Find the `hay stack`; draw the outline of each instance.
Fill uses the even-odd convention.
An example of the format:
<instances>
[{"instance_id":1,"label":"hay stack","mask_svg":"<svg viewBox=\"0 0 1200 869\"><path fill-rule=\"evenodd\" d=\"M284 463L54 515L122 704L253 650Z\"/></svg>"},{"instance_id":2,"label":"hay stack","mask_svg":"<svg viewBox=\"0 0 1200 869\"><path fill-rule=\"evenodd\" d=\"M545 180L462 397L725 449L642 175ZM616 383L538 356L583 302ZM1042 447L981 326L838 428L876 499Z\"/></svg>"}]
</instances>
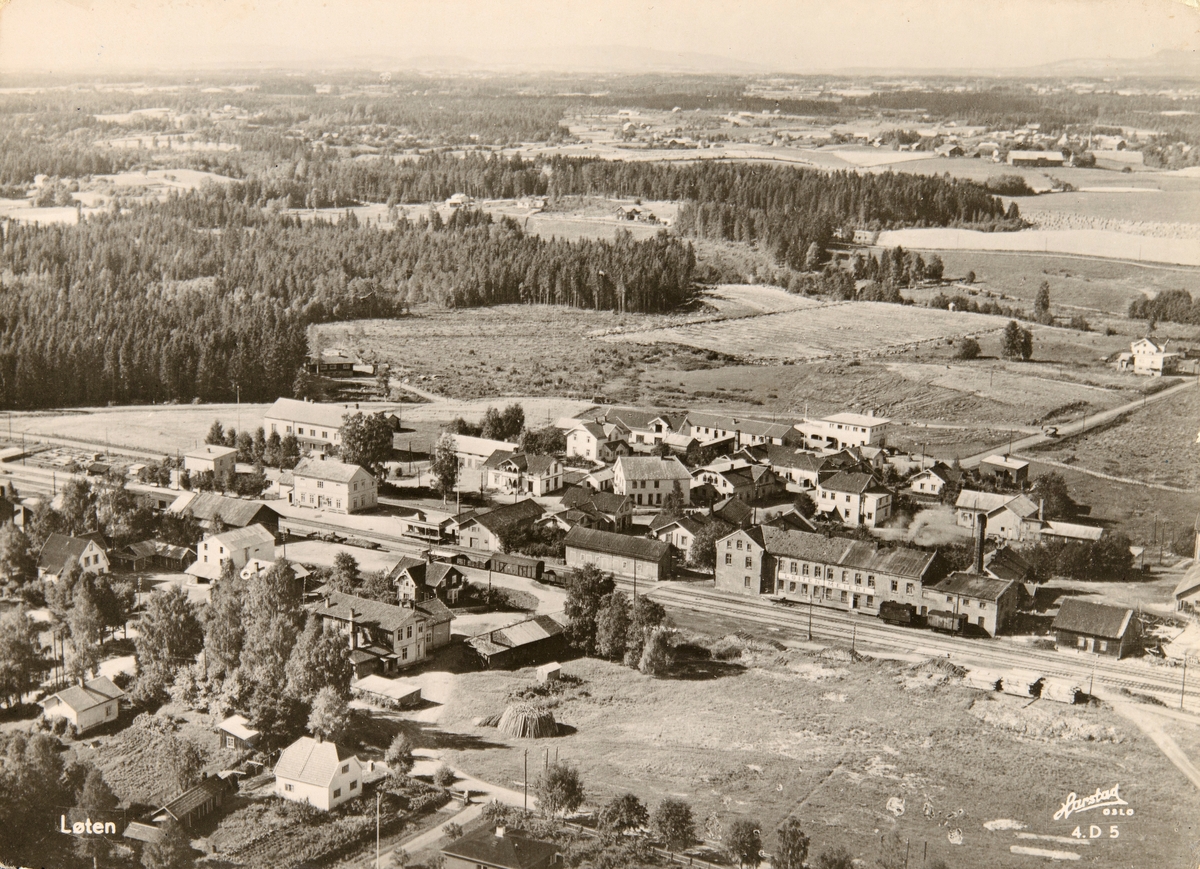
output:
<instances>
[{"instance_id":1,"label":"hay stack","mask_svg":"<svg viewBox=\"0 0 1200 869\"><path fill-rule=\"evenodd\" d=\"M526 738L544 738L556 736L559 730L552 714L549 710L531 704L513 704L508 706L500 718L498 728L501 732L511 736Z\"/></svg>"}]
</instances>

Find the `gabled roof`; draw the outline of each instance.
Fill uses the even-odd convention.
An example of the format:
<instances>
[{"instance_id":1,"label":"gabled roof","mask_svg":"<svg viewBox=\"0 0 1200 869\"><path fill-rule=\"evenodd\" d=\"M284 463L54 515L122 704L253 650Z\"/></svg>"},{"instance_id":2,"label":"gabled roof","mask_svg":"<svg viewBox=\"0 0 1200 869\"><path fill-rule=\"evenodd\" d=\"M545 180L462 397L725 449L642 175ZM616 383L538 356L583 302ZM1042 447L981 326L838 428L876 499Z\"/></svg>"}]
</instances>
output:
<instances>
[{"instance_id":1,"label":"gabled roof","mask_svg":"<svg viewBox=\"0 0 1200 869\"><path fill-rule=\"evenodd\" d=\"M854 471L842 471L827 480L817 483L820 488L829 491L862 495L869 493L888 493L888 489L878 482L872 474Z\"/></svg>"},{"instance_id":2,"label":"gabled roof","mask_svg":"<svg viewBox=\"0 0 1200 869\"><path fill-rule=\"evenodd\" d=\"M1134 614L1132 609L1084 601L1074 598L1067 598L1062 602L1059 612L1051 626L1053 630L1062 630L1105 638L1120 639L1128 629Z\"/></svg>"},{"instance_id":3,"label":"gabled roof","mask_svg":"<svg viewBox=\"0 0 1200 869\"><path fill-rule=\"evenodd\" d=\"M256 738L260 735L260 731L252 728L249 725L248 719L241 715L234 715L225 719L217 725L218 729L243 740L250 741Z\"/></svg>"},{"instance_id":4,"label":"gabled roof","mask_svg":"<svg viewBox=\"0 0 1200 869\"><path fill-rule=\"evenodd\" d=\"M602 425L595 422L585 422L574 427L573 431L582 431L587 433L600 442L607 441L607 436ZM570 432L568 432L568 437L570 436Z\"/></svg>"},{"instance_id":5,"label":"gabled roof","mask_svg":"<svg viewBox=\"0 0 1200 869\"><path fill-rule=\"evenodd\" d=\"M962 572L953 572L931 588L937 593L957 595L974 599L993 601L998 600L1014 583L1007 580L998 579L981 574Z\"/></svg>"},{"instance_id":6,"label":"gabled roof","mask_svg":"<svg viewBox=\"0 0 1200 869\"><path fill-rule=\"evenodd\" d=\"M496 450L488 457L483 466L490 469L498 469L506 462L514 459L514 466L519 470L524 468L525 455L523 454L508 450Z\"/></svg>"},{"instance_id":7,"label":"gabled roof","mask_svg":"<svg viewBox=\"0 0 1200 869\"><path fill-rule=\"evenodd\" d=\"M319 616L349 622L353 613L355 624L374 626L384 631L394 632L419 617L428 618L436 624L451 620L453 616L445 605L435 598L408 606L394 605L343 593L330 591L325 600L315 605L312 611Z\"/></svg>"},{"instance_id":8,"label":"gabled roof","mask_svg":"<svg viewBox=\"0 0 1200 869\"><path fill-rule=\"evenodd\" d=\"M922 470L915 475L914 479L927 475L935 476L945 483L957 484L961 480L962 474L961 470L957 470L941 462L937 462L929 468Z\"/></svg>"},{"instance_id":9,"label":"gabled roof","mask_svg":"<svg viewBox=\"0 0 1200 869\"><path fill-rule=\"evenodd\" d=\"M203 780L198 784L180 794L160 809L154 813L154 817L165 814L178 821L185 819L193 812L199 809L215 796L221 792L230 790L232 784L215 775Z\"/></svg>"},{"instance_id":10,"label":"gabled roof","mask_svg":"<svg viewBox=\"0 0 1200 869\"><path fill-rule=\"evenodd\" d=\"M817 561L828 564L838 564L852 544L847 540L808 532L787 530L766 526L758 526L747 532L772 555L805 560Z\"/></svg>"},{"instance_id":11,"label":"gabled roof","mask_svg":"<svg viewBox=\"0 0 1200 869\"><path fill-rule=\"evenodd\" d=\"M285 398L279 398L264 414L264 418L298 422L312 425L323 426L329 429L340 429L346 416L355 412L347 405L328 403L318 403Z\"/></svg>"},{"instance_id":12,"label":"gabled roof","mask_svg":"<svg viewBox=\"0 0 1200 869\"><path fill-rule=\"evenodd\" d=\"M1100 527L1085 525L1054 520L1047 520L1041 531L1042 535L1061 537L1068 539L1098 541L1103 537L1104 529Z\"/></svg>"},{"instance_id":13,"label":"gabled roof","mask_svg":"<svg viewBox=\"0 0 1200 869\"><path fill-rule=\"evenodd\" d=\"M533 521L540 517L545 511L537 502L530 498L526 498L513 504L503 505L483 513L477 513L473 520L494 534L498 534L512 527Z\"/></svg>"},{"instance_id":14,"label":"gabled roof","mask_svg":"<svg viewBox=\"0 0 1200 869\"><path fill-rule=\"evenodd\" d=\"M346 463L336 459L324 459L304 458L293 471L293 478L307 478L344 484L349 483L357 476L361 475L370 477L369 473L356 464Z\"/></svg>"},{"instance_id":15,"label":"gabled roof","mask_svg":"<svg viewBox=\"0 0 1200 869\"><path fill-rule=\"evenodd\" d=\"M582 509L590 507L599 512L613 516L622 511L629 505L629 498L625 495L620 495L610 492L600 492L580 487L567 490L562 499L562 505L569 508Z\"/></svg>"},{"instance_id":16,"label":"gabled roof","mask_svg":"<svg viewBox=\"0 0 1200 869\"><path fill-rule=\"evenodd\" d=\"M878 547L874 544L860 541L852 543L840 561L841 566L850 568L923 580L933 564L937 553L922 550L900 547L888 549Z\"/></svg>"},{"instance_id":17,"label":"gabled roof","mask_svg":"<svg viewBox=\"0 0 1200 869\"><path fill-rule=\"evenodd\" d=\"M821 456L786 445L766 444L751 449L765 448L767 463L774 467L792 468L808 472L815 472L826 466L830 460L826 457Z\"/></svg>"},{"instance_id":18,"label":"gabled roof","mask_svg":"<svg viewBox=\"0 0 1200 869\"><path fill-rule=\"evenodd\" d=\"M649 480L678 480L682 481L691 479L691 474L679 459L673 456L667 458L651 457L638 457L622 456L617 459L616 467L620 469L626 479Z\"/></svg>"},{"instance_id":19,"label":"gabled roof","mask_svg":"<svg viewBox=\"0 0 1200 869\"><path fill-rule=\"evenodd\" d=\"M266 529L256 524L243 528L235 528L219 534L209 536L204 539L218 542L229 550L265 544L274 545L274 536Z\"/></svg>"},{"instance_id":20,"label":"gabled roof","mask_svg":"<svg viewBox=\"0 0 1200 869\"><path fill-rule=\"evenodd\" d=\"M957 509L990 514L994 513L1001 509L1008 508L1022 518L1026 518L1037 513L1038 507L1024 495L1018 495L984 492L964 489L960 492L955 505Z\"/></svg>"},{"instance_id":21,"label":"gabled roof","mask_svg":"<svg viewBox=\"0 0 1200 869\"><path fill-rule=\"evenodd\" d=\"M690 534L694 535L708 523L706 517L691 515L677 516L660 514L654 516L649 529L656 534L676 526Z\"/></svg>"},{"instance_id":22,"label":"gabled roof","mask_svg":"<svg viewBox=\"0 0 1200 869\"><path fill-rule=\"evenodd\" d=\"M815 532L816 526L793 507L774 516L764 523L773 527L789 530Z\"/></svg>"},{"instance_id":23,"label":"gabled roof","mask_svg":"<svg viewBox=\"0 0 1200 869\"><path fill-rule=\"evenodd\" d=\"M85 682L82 686L78 685L73 685L53 694L42 701L43 706L50 697L56 698L78 714L101 705L112 700L125 696L125 692L120 689L108 678L103 676Z\"/></svg>"},{"instance_id":24,"label":"gabled roof","mask_svg":"<svg viewBox=\"0 0 1200 869\"><path fill-rule=\"evenodd\" d=\"M662 541L586 528L577 525L568 532L565 538L565 546L644 560L659 561L669 554L669 546Z\"/></svg>"},{"instance_id":25,"label":"gabled roof","mask_svg":"<svg viewBox=\"0 0 1200 869\"><path fill-rule=\"evenodd\" d=\"M69 559L78 560L93 541L88 538L70 536L58 533L52 533L46 539L39 555L38 566L49 571L58 571L62 569Z\"/></svg>"},{"instance_id":26,"label":"gabled roof","mask_svg":"<svg viewBox=\"0 0 1200 869\"><path fill-rule=\"evenodd\" d=\"M444 845L441 850L444 855L458 858L472 864L499 869L527 869L551 863L558 851L557 847L553 844L532 839L515 830L505 831L501 837L489 826Z\"/></svg>"},{"instance_id":27,"label":"gabled roof","mask_svg":"<svg viewBox=\"0 0 1200 869\"><path fill-rule=\"evenodd\" d=\"M276 512L262 502L227 497L216 493L191 493L195 496L185 500L181 498L172 504L168 510L182 514L190 514L201 522L212 522L218 515L224 524L233 527L244 527L259 520L263 510L269 511L266 517L277 517Z\"/></svg>"},{"instance_id":28,"label":"gabled roof","mask_svg":"<svg viewBox=\"0 0 1200 869\"><path fill-rule=\"evenodd\" d=\"M629 408L611 408L605 415L605 420L609 422L618 421L632 429L647 429L656 420L660 420L666 424L669 430L676 430L682 419L677 415L672 415L650 411L645 411Z\"/></svg>"},{"instance_id":29,"label":"gabled roof","mask_svg":"<svg viewBox=\"0 0 1200 869\"><path fill-rule=\"evenodd\" d=\"M490 456L498 450L514 452L519 448L515 443L462 435L454 435L456 453L468 454L478 456Z\"/></svg>"},{"instance_id":30,"label":"gabled roof","mask_svg":"<svg viewBox=\"0 0 1200 869\"><path fill-rule=\"evenodd\" d=\"M756 419L695 412L689 412L684 420L694 428L698 426L770 438L783 438L793 427L791 423L782 423Z\"/></svg>"},{"instance_id":31,"label":"gabled roof","mask_svg":"<svg viewBox=\"0 0 1200 869\"><path fill-rule=\"evenodd\" d=\"M753 509L740 500L732 497L714 505L713 514L736 526L741 526L753 519Z\"/></svg>"},{"instance_id":32,"label":"gabled roof","mask_svg":"<svg viewBox=\"0 0 1200 869\"><path fill-rule=\"evenodd\" d=\"M278 779L285 779L323 787L328 787L338 771L340 764L351 759L357 760L356 755L348 749L327 741L319 741L309 736L302 736L284 750L281 754L275 768L275 774Z\"/></svg>"}]
</instances>

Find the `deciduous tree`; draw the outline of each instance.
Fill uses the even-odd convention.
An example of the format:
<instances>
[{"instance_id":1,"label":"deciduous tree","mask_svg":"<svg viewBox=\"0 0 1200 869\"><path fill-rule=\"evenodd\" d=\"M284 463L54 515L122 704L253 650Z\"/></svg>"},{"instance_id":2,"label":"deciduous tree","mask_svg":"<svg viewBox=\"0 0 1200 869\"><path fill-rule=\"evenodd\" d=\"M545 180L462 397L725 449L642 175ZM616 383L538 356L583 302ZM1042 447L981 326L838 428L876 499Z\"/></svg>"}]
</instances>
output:
<instances>
[{"instance_id":1,"label":"deciduous tree","mask_svg":"<svg viewBox=\"0 0 1200 869\"><path fill-rule=\"evenodd\" d=\"M0 692L10 707L20 702L22 695L36 686L42 666L35 627L22 606L0 615Z\"/></svg>"},{"instance_id":2,"label":"deciduous tree","mask_svg":"<svg viewBox=\"0 0 1200 869\"><path fill-rule=\"evenodd\" d=\"M725 843L731 857L738 861L739 866L757 867L761 861L760 852L762 848L761 836L756 823L750 819L736 819L729 828Z\"/></svg>"},{"instance_id":3,"label":"deciduous tree","mask_svg":"<svg viewBox=\"0 0 1200 869\"><path fill-rule=\"evenodd\" d=\"M568 620L567 633L572 645L588 656L596 653L597 620L603 599L614 590L615 585L612 576L604 573L592 564L572 570L566 580L567 593L564 610Z\"/></svg>"},{"instance_id":4,"label":"deciduous tree","mask_svg":"<svg viewBox=\"0 0 1200 869\"><path fill-rule=\"evenodd\" d=\"M194 606L181 586L173 585L153 592L139 623L139 635L135 642L135 651L138 668L138 694L146 698L162 697L174 679L176 669L182 666L189 666L203 647L203 631Z\"/></svg>"},{"instance_id":5,"label":"deciduous tree","mask_svg":"<svg viewBox=\"0 0 1200 869\"><path fill-rule=\"evenodd\" d=\"M563 812L572 812L581 805L585 797L585 791L576 767L565 761L556 761L547 765L537 780L534 790L541 809L549 815L553 816Z\"/></svg>"},{"instance_id":6,"label":"deciduous tree","mask_svg":"<svg viewBox=\"0 0 1200 869\"><path fill-rule=\"evenodd\" d=\"M668 850L673 852L685 849L695 841L695 823L690 805L682 800L668 797L662 800L653 813L652 824L655 834L660 838Z\"/></svg>"},{"instance_id":7,"label":"deciduous tree","mask_svg":"<svg viewBox=\"0 0 1200 869\"><path fill-rule=\"evenodd\" d=\"M298 638L286 665L287 691L300 700L310 703L323 688L330 687L343 697L348 696L350 683L353 675L348 646L344 635L330 626L323 626L321 618L310 616L304 630Z\"/></svg>"},{"instance_id":8,"label":"deciduous tree","mask_svg":"<svg viewBox=\"0 0 1200 869\"><path fill-rule=\"evenodd\" d=\"M312 732L332 741L337 741L343 738L351 728L354 714L348 705L346 697L333 687L327 686L319 690L313 700L307 728Z\"/></svg>"},{"instance_id":9,"label":"deciduous tree","mask_svg":"<svg viewBox=\"0 0 1200 869\"><path fill-rule=\"evenodd\" d=\"M341 429L341 456L344 461L359 465L379 478L384 474L386 462L391 459L393 429L383 413L365 414L358 412L346 418Z\"/></svg>"},{"instance_id":10,"label":"deciduous tree","mask_svg":"<svg viewBox=\"0 0 1200 869\"><path fill-rule=\"evenodd\" d=\"M442 495L444 500L454 489L457 482L459 467L457 455L457 443L453 434L443 433L437 441L431 461L430 470L434 478L436 488Z\"/></svg>"},{"instance_id":11,"label":"deciduous tree","mask_svg":"<svg viewBox=\"0 0 1200 869\"><path fill-rule=\"evenodd\" d=\"M646 826L649 820L649 814L646 807L637 796L631 793L627 793L611 800L602 808L599 817L599 821L601 828L610 833L622 833L628 830L636 830Z\"/></svg>"},{"instance_id":12,"label":"deciduous tree","mask_svg":"<svg viewBox=\"0 0 1200 869\"><path fill-rule=\"evenodd\" d=\"M804 869L808 856L810 841L798 818L788 817L776 832L777 842L774 853L770 856L773 869Z\"/></svg>"},{"instance_id":13,"label":"deciduous tree","mask_svg":"<svg viewBox=\"0 0 1200 869\"><path fill-rule=\"evenodd\" d=\"M622 660L626 651L627 640L631 625L629 599L621 591L613 591L601 599L596 621L596 650L602 656L611 660Z\"/></svg>"}]
</instances>

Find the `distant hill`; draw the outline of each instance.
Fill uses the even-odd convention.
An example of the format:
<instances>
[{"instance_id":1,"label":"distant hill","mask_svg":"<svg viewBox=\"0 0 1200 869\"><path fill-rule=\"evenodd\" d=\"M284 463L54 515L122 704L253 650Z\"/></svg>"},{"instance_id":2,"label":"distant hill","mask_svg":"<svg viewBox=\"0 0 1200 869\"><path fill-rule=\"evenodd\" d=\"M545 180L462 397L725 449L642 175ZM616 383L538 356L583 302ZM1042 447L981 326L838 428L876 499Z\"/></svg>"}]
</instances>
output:
<instances>
[{"instance_id":1,"label":"distant hill","mask_svg":"<svg viewBox=\"0 0 1200 869\"><path fill-rule=\"evenodd\" d=\"M618 45L595 46L589 45L546 45L535 50L509 51L486 51L470 58L450 55L426 55L396 60L382 65L396 69L433 70L448 72L463 71L601 73L682 73L705 74L750 74L770 71L766 66L698 52L677 52Z\"/></svg>"},{"instance_id":2,"label":"distant hill","mask_svg":"<svg viewBox=\"0 0 1200 869\"><path fill-rule=\"evenodd\" d=\"M1088 58L1072 59L1011 71L1016 74L1059 76L1183 78L1200 79L1200 51L1162 50L1148 57L1140 58Z\"/></svg>"}]
</instances>

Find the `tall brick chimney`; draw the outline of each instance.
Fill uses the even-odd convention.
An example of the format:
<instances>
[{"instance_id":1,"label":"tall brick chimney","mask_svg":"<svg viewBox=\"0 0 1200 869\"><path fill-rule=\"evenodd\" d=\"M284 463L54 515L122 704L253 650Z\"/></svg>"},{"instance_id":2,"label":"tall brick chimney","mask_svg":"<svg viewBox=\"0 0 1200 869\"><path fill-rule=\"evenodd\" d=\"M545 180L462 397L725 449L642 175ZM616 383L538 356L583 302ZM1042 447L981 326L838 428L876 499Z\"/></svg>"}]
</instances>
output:
<instances>
[{"instance_id":1,"label":"tall brick chimney","mask_svg":"<svg viewBox=\"0 0 1200 869\"><path fill-rule=\"evenodd\" d=\"M971 572L978 574L983 574L984 543L986 538L987 516L981 513L977 515L976 523L974 549L974 557Z\"/></svg>"}]
</instances>

